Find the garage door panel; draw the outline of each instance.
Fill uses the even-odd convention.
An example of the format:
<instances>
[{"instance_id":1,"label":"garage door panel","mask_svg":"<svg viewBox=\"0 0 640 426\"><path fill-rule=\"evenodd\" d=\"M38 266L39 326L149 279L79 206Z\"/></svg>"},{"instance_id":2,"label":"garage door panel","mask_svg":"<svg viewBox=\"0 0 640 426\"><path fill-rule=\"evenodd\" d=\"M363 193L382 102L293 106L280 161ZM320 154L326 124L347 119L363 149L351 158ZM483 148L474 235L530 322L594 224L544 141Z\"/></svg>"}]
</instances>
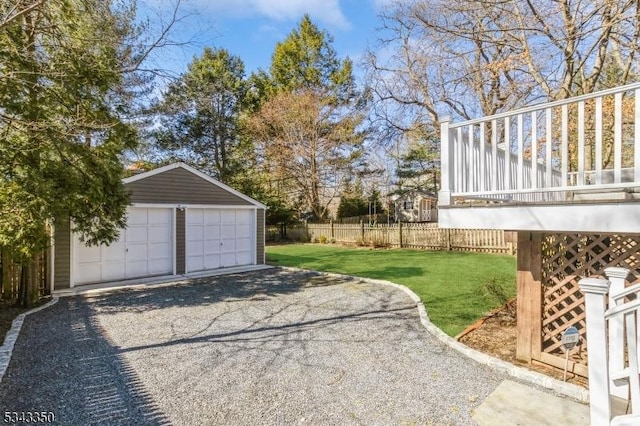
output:
<instances>
[{"instance_id":1,"label":"garage door panel","mask_svg":"<svg viewBox=\"0 0 640 426\"><path fill-rule=\"evenodd\" d=\"M252 261L252 256L250 251L241 251L237 252L236 257L237 264L242 265L250 264Z\"/></svg>"},{"instance_id":2,"label":"garage door panel","mask_svg":"<svg viewBox=\"0 0 640 426\"><path fill-rule=\"evenodd\" d=\"M159 259L153 259L149 260L148 265L148 275L153 275L165 273L166 273L170 271L167 271L167 265L166 258L163 258Z\"/></svg>"},{"instance_id":3,"label":"garage door panel","mask_svg":"<svg viewBox=\"0 0 640 426\"><path fill-rule=\"evenodd\" d=\"M238 210L236 213L236 223L240 224L247 225L251 224L253 220L253 212L248 210Z\"/></svg>"},{"instance_id":4,"label":"garage door panel","mask_svg":"<svg viewBox=\"0 0 640 426\"><path fill-rule=\"evenodd\" d=\"M236 222L236 211L234 210L222 210L220 211L221 219L221 223L226 224L235 224Z\"/></svg>"},{"instance_id":5,"label":"garage door panel","mask_svg":"<svg viewBox=\"0 0 640 426\"><path fill-rule=\"evenodd\" d=\"M77 274L82 277L84 282L96 282L101 280L101 262L93 262L91 263L85 263L78 265L77 270Z\"/></svg>"},{"instance_id":6,"label":"garage door panel","mask_svg":"<svg viewBox=\"0 0 640 426\"><path fill-rule=\"evenodd\" d=\"M235 243L235 247L237 251L250 251L252 247L251 240L250 238L239 238L241 239L236 239Z\"/></svg>"},{"instance_id":7,"label":"garage door panel","mask_svg":"<svg viewBox=\"0 0 640 426\"><path fill-rule=\"evenodd\" d=\"M173 272L173 213L171 208L142 208L130 207L127 211L127 227L120 231L119 240L108 246L86 248L76 240L74 252L74 284L79 284L139 277L169 273Z\"/></svg>"},{"instance_id":8,"label":"garage door panel","mask_svg":"<svg viewBox=\"0 0 640 426\"><path fill-rule=\"evenodd\" d=\"M220 261L220 256L218 255L209 255L205 257L205 261L203 267L203 269L215 269L220 267L221 266Z\"/></svg>"},{"instance_id":9,"label":"garage door panel","mask_svg":"<svg viewBox=\"0 0 640 426\"><path fill-rule=\"evenodd\" d=\"M236 230L236 237L239 238L247 238L251 236L252 234L252 227L249 225L237 225Z\"/></svg>"},{"instance_id":10,"label":"garage door panel","mask_svg":"<svg viewBox=\"0 0 640 426\"><path fill-rule=\"evenodd\" d=\"M219 210L205 210L203 214L204 214L206 224L214 224L218 225L220 223L221 213Z\"/></svg>"},{"instance_id":11,"label":"garage door panel","mask_svg":"<svg viewBox=\"0 0 640 426\"><path fill-rule=\"evenodd\" d=\"M194 256L203 255L204 253L203 248L204 246L202 241L191 241L187 243L186 247L188 255L189 256Z\"/></svg>"},{"instance_id":12,"label":"garage door panel","mask_svg":"<svg viewBox=\"0 0 640 426\"><path fill-rule=\"evenodd\" d=\"M223 224L225 225L222 225L220 229L221 229L220 238L223 239L230 239L235 238L235 225Z\"/></svg>"},{"instance_id":13,"label":"garage door panel","mask_svg":"<svg viewBox=\"0 0 640 426\"><path fill-rule=\"evenodd\" d=\"M237 251L236 250L236 240L234 239L225 239L227 240L223 240L221 248L223 253L228 253Z\"/></svg>"},{"instance_id":14,"label":"garage door panel","mask_svg":"<svg viewBox=\"0 0 640 426\"><path fill-rule=\"evenodd\" d=\"M199 271L204 269L204 256L200 255L198 256L191 256L187 257L187 271L191 272L195 271Z\"/></svg>"},{"instance_id":15,"label":"garage door panel","mask_svg":"<svg viewBox=\"0 0 640 426\"><path fill-rule=\"evenodd\" d=\"M216 254L220 253L221 249L221 246L219 240L208 240L204 242L204 254Z\"/></svg>"},{"instance_id":16,"label":"garage door panel","mask_svg":"<svg viewBox=\"0 0 640 426\"><path fill-rule=\"evenodd\" d=\"M189 239L190 240L195 241L202 240L203 236L203 225L194 225L191 224L187 225L187 235Z\"/></svg>"},{"instance_id":17,"label":"garage door panel","mask_svg":"<svg viewBox=\"0 0 640 426\"><path fill-rule=\"evenodd\" d=\"M172 218L172 214L171 210L167 209L148 209L148 224L153 225L167 225L171 224Z\"/></svg>"},{"instance_id":18,"label":"garage door panel","mask_svg":"<svg viewBox=\"0 0 640 426\"><path fill-rule=\"evenodd\" d=\"M127 213L127 224L129 228L136 225L144 225L148 224L148 209L142 209L130 208Z\"/></svg>"},{"instance_id":19,"label":"garage door panel","mask_svg":"<svg viewBox=\"0 0 640 426\"><path fill-rule=\"evenodd\" d=\"M149 236L149 231L147 227L137 226L133 226L127 229L127 233L126 235L127 241L127 245L130 245L132 243L147 243Z\"/></svg>"},{"instance_id":20,"label":"garage door panel","mask_svg":"<svg viewBox=\"0 0 640 426\"><path fill-rule=\"evenodd\" d=\"M255 219L253 210L243 209L203 209L188 209L187 220L188 231L187 236L187 272L193 272L203 270L249 264L253 263ZM200 217L205 226L199 229L193 226Z\"/></svg>"},{"instance_id":21,"label":"garage door panel","mask_svg":"<svg viewBox=\"0 0 640 426\"><path fill-rule=\"evenodd\" d=\"M149 244L148 249L150 259L170 259L172 251L170 243L152 243L154 244Z\"/></svg>"},{"instance_id":22,"label":"garage door panel","mask_svg":"<svg viewBox=\"0 0 640 426\"><path fill-rule=\"evenodd\" d=\"M219 224L217 225L207 225L205 229L204 235L204 239L207 240L219 240L221 236L221 229Z\"/></svg>"},{"instance_id":23,"label":"garage door panel","mask_svg":"<svg viewBox=\"0 0 640 426\"><path fill-rule=\"evenodd\" d=\"M107 263L102 265L102 281L110 281L117 280L125 278L125 261L123 260L119 262L113 262Z\"/></svg>"},{"instance_id":24,"label":"garage door panel","mask_svg":"<svg viewBox=\"0 0 640 426\"><path fill-rule=\"evenodd\" d=\"M204 214L202 210L198 209L188 209L187 212L186 217L189 224L203 224L204 222Z\"/></svg>"},{"instance_id":25,"label":"garage door panel","mask_svg":"<svg viewBox=\"0 0 640 426\"><path fill-rule=\"evenodd\" d=\"M170 242L172 234L170 229L165 225L160 226L160 225L149 226L148 235L148 241L153 243L158 242Z\"/></svg>"},{"instance_id":26,"label":"garage door panel","mask_svg":"<svg viewBox=\"0 0 640 426\"><path fill-rule=\"evenodd\" d=\"M93 246L87 247L84 242L80 242L76 245L78 249L75 254L77 257L79 262L85 263L94 262L100 262L101 258L101 246Z\"/></svg>"},{"instance_id":27,"label":"garage door panel","mask_svg":"<svg viewBox=\"0 0 640 426\"><path fill-rule=\"evenodd\" d=\"M102 246L102 256L105 262L109 263L116 262L124 262L126 253L126 245L123 243L118 243L108 246Z\"/></svg>"},{"instance_id":28,"label":"garage door panel","mask_svg":"<svg viewBox=\"0 0 640 426\"><path fill-rule=\"evenodd\" d=\"M148 263L147 259L146 259L136 261L130 260L126 261L126 278L135 277L139 277L148 275Z\"/></svg>"}]
</instances>

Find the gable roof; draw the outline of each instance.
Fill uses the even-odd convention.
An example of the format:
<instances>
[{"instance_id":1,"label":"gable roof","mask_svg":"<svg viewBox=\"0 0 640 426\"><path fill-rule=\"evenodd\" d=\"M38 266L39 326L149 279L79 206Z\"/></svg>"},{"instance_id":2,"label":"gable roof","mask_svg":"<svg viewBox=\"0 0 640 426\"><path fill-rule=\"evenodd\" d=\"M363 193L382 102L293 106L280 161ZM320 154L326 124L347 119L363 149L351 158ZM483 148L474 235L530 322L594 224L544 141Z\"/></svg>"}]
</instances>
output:
<instances>
[{"instance_id":1,"label":"gable roof","mask_svg":"<svg viewBox=\"0 0 640 426\"><path fill-rule=\"evenodd\" d=\"M190 173L243 200L250 204L263 209L267 208L265 205L220 182L204 173L182 162L177 162L135 175L122 180L125 185L132 183L154 176L176 169L182 169Z\"/></svg>"}]
</instances>

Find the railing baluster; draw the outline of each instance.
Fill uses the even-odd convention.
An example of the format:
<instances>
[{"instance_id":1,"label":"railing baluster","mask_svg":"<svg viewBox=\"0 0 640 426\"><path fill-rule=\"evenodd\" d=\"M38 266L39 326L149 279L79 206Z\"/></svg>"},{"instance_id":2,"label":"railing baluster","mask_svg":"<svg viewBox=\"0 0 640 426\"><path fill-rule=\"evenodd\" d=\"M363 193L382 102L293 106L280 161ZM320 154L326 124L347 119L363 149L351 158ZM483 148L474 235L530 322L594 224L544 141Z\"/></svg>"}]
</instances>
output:
<instances>
[{"instance_id":1,"label":"railing baluster","mask_svg":"<svg viewBox=\"0 0 640 426\"><path fill-rule=\"evenodd\" d=\"M622 155L622 93L616 93L614 97L614 147L614 183L621 183Z\"/></svg>"},{"instance_id":2,"label":"railing baluster","mask_svg":"<svg viewBox=\"0 0 640 426\"><path fill-rule=\"evenodd\" d=\"M492 128L491 137L491 190L496 192L497 188L497 178L498 174L497 157L498 157L497 150L497 135L498 131L497 120L492 120L491 124Z\"/></svg>"},{"instance_id":3,"label":"railing baluster","mask_svg":"<svg viewBox=\"0 0 640 426\"><path fill-rule=\"evenodd\" d=\"M561 144L561 183L563 187L569 185L568 178L568 142L568 107L565 103L561 108L561 128L562 126L561 133L562 137Z\"/></svg>"},{"instance_id":4,"label":"railing baluster","mask_svg":"<svg viewBox=\"0 0 640 426\"><path fill-rule=\"evenodd\" d=\"M585 179L585 152L584 129L584 121L585 105L583 100L578 103L578 121L577 125L578 147L578 166L577 185L581 186L584 185Z\"/></svg>"},{"instance_id":5,"label":"railing baluster","mask_svg":"<svg viewBox=\"0 0 640 426\"><path fill-rule=\"evenodd\" d=\"M485 191L486 189L485 183L486 179L486 168L485 147L486 143L485 138L485 122L480 123L480 157L479 165L480 163L480 179L478 191Z\"/></svg>"},{"instance_id":6,"label":"railing baluster","mask_svg":"<svg viewBox=\"0 0 640 426\"><path fill-rule=\"evenodd\" d=\"M595 98L595 184L599 186L602 182L602 175L603 155L602 151L603 127L603 106L602 97Z\"/></svg>"},{"instance_id":7,"label":"railing baluster","mask_svg":"<svg viewBox=\"0 0 640 426\"><path fill-rule=\"evenodd\" d=\"M510 181L511 177L511 166L510 143L510 121L509 117L504 117L504 162L505 160L504 169L504 185L503 189L508 190L513 189Z\"/></svg>"},{"instance_id":8,"label":"railing baluster","mask_svg":"<svg viewBox=\"0 0 640 426\"><path fill-rule=\"evenodd\" d=\"M469 124L468 129L467 164L467 191L475 191L475 185L477 170L475 167L474 154L474 126Z\"/></svg>"},{"instance_id":9,"label":"railing baluster","mask_svg":"<svg viewBox=\"0 0 640 426\"><path fill-rule=\"evenodd\" d=\"M462 128L458 128L456 131L457 138L456 151L456 185L455 192L463 192L467 189L463 185L466 168L464 165L463 151L464 153L463 145Z\"/></svg>"},{"instance_id":10,"label":"railing baluster","mask_svg":"<svg viewBox=\"0 0 640 426\"><path fill-rule=\"evenodd\" d=\"M553 185L552 176L552 108L546 108L545 112L546 124L545 122L546 138L546 145L545 149L546 161L546 182L545 186L550 189Z\"/></svg>"},{"instance_id":11,"label":"railing baluster","mask_svg":"<svg viewBox=\"0 0 640 426\"><path fill-rule=\"evenodd\" d=\"M531 114L531 184L530 188L535 189L537 188L538 164L537 159L538 154L537 147L537 112L533 111Z\"/></svg>"},{"instance_id":12,"label":"railing baluster","mask_svg":"<svg viewBox=\"0 0 640 426\"><path fill-rule=\"evenodd\" d=\"M524 125L523 114L519 114L517 117L517 152L516 187L518 189L523 189L523 177L524 161L523 157L524 153Z\"/></svg>"}]
</instances>

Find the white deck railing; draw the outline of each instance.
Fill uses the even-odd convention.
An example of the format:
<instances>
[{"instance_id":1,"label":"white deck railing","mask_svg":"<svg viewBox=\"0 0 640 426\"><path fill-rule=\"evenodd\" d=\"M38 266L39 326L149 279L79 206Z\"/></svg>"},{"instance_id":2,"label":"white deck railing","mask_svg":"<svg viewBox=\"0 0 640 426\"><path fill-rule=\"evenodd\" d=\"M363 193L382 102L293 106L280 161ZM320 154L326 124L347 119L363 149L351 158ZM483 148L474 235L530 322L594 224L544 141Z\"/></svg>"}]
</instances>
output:
<instances>
[{"instance_id":1,"label":"white deck railing","mask_svg":"<svg viewBox=\"0 0 640 426\"><path fill-rule=\"evenodd\" d=\"M567 193L611 191L640 186L640 82L629 85L563 100L528 107L479 119L456 123L446 119L441 122L441 166L442 178L439 202L441 206L451 205L453 197L525 202L560 201L567 200Z\"/></svg>"}]
</instances>

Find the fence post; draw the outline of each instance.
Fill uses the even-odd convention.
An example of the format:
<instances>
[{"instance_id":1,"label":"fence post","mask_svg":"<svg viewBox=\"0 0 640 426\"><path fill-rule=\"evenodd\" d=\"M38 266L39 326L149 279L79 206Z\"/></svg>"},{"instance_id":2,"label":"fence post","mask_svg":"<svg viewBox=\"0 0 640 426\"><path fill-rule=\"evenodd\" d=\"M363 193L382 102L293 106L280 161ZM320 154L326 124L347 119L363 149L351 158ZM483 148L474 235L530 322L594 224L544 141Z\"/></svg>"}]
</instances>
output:
<instances>
[{"instance_id":1,"label":"fence post","mask_svg":"<svg viewBox=\"0 0 640 426\"><path fill-rule=\"evenodd\" d=\"M446 228L445 230L446 244L446 249L447 251L451 251L451 230L450 228Z\"/></svg>"},{"instance_id":2,"label":"fence post","mask_svg":"<svg viewBox=\"0 0 640 426\"><path fill-rule=\"evenodd\" d=\"M399 235L399 248L403 248L403 231L402 222L398 222L399 226L398 225Z\"/></svg>"},{"instance_id":3,"label":"fence post","mask_svg":"<svg viewBox=\"0 0 640 426\"><path fill-rule=\"evenodd\" d=\"M360 222L360 227L361 239L364 245L365 239L365 233L364 226L364 222L362 219Z\"/></svg>"},{"instance_id":4,"label":"fence post","mask_svg":"<svg viewBox=\"0 0 640 426\"><path fill-rule=\"evenodd\" d=\"M609 393L606 339L605 302L610 283L608 280L595 278L583 278L578 283L585 299L588 364L590 409L590 421L592 425L608 425L611 417L611 407Z\"/></svg>"},{"instance_id":5,"label":"fence post","mask_svg":"<svg viewBox=\"0 0 640 426\"><path fill-rule=\"evenodd\" d=\"M334 230L334 223L332 219L330 221L330 236L331 240L333 240L335 239Z\"/></svg>"}]
</instances>

